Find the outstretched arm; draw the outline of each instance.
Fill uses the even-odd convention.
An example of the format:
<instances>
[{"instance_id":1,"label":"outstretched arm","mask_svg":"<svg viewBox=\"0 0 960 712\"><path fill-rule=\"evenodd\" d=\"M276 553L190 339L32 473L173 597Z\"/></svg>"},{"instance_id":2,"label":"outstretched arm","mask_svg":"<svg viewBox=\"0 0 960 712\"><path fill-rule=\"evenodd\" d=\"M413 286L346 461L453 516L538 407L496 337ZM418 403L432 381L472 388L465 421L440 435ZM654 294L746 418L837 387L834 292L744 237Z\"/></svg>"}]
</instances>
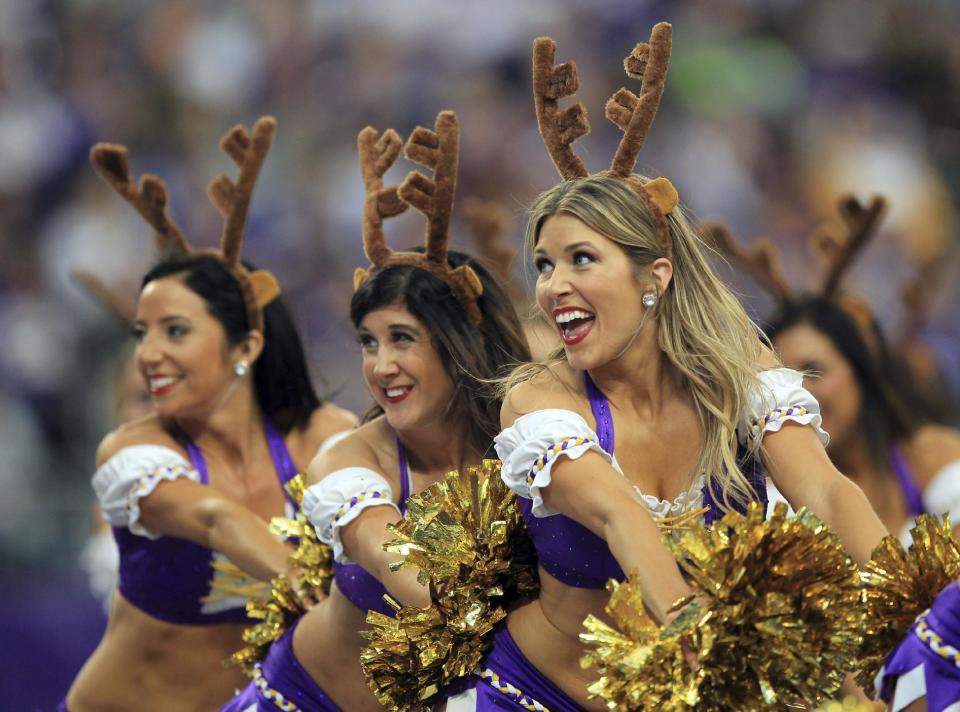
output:
<instances>
[{"instance_id":1,"label":"outstretched arm","mask_svg":"<svg viewBox=\"0 0 960 712\"><path fill-rule=\"evenodd\" d=\"M285 569L289 549L270 533L266 522L246 507L212 488L201 484L196 472L185 459L156 433L150 436L154 443L144 443L141 435L118 432L107 437L98 450L98 470L92 481L105 517L114 526L128 527L135 534L148 537L167 536L183 538L222 553L251 576L267 581Z\"/></svg>"},{"instance_id":2,"label":"outstretched arm","mask_svg":"<svg viewBox=\"0 0 960 712\"><path fill-rule=\"evenodd\" d=\"M184 538L223 554L249 575L267 581L284 571L290 551L288 547L271 534L265 521L247 508L207 487L186 479L161 483L154 491L140 502L142 524L152 533Z\"/></svg>"},{"instance_id":3,"label":"outstretched arm","mask_svg":"<svg viewBox=\"0 0 960 712\"><path fill-rule=\"evenodd\" d=\"M654 619L663 624L672 617L668 612L677 599L691 593L673 556L662 541L659 528L629 481L611 465L611 457L600 448L599 441L582 416L575 411L576 403L570 396L570 391L548 374L514 387L505 399L501 411L502 432L496 439L497 451L504 463L502 475L508 486L522 496L532 500L534 516L545 516L558 512L577 522L604 540L623 571L628 574L636 569L644 602Z\"/></svg>"},{"instance_id":4,"label":"outstretched arm","mask_svg":"<svg viewBox=\"0 0 960 712\"><path fill-rule=\"evenodd\" d=\"M677 600L690 593L690 588L683 578L672 554L663 543L658 527L630 483L596 452L588 452L576 460L562 459L554 466L551 485L542 490L544 502L548 507L578 522L606 541L614 557L624 572L638 571L642 598L652 617L662 625L672 617L667 613Z\"/></svg>"},{"instance_id":5,"label":"outstretched arm","mask_svg":"<svg viewBox=\"0 0 960 712\"><path fill-rule=\"evenodd\" d=\"M338 540L334 543L335 555L358 564L383 584L389 594L402 604L424 608L430 605L429 589L417 583L417 571L408 567L394 573L388 566L400 559L398 555L384 551L383 545L396 537L386 527L401 521L402 517L393 499L393 492L399 490L396 478L386 476L374 452L357 435L352 435L315 457L308 470L307 480L318 504L309 513L320 536Z\"/></svg>"},{"instance_id":6,"label":"outstretched arm","mask_svg":"<svg viewBox=\"0 0 960 712\"><path fill-rule=\"evenodd\" d=\"M761 447L761 458L773 482L794 508L805 507L822 519L836 532L856 563L863 565L869 560L873 550L888 533L860 488L838 471L830 460L815 431L810 426L786 422L781 429L764 435Z\"/></svg>"}]
</instances>

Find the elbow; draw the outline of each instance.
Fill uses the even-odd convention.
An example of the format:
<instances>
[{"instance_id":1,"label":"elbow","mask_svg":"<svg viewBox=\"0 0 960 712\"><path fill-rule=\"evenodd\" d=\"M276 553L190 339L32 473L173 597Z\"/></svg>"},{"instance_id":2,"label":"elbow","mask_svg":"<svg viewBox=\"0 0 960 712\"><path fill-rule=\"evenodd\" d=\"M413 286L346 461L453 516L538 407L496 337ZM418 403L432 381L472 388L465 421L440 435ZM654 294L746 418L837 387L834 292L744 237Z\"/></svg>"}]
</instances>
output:
<instances>
[{"instance_id":1,"label":"elbow","mask_svg":"<svg viewBox=\"0 0 960 712\"><path fill-rule=\"evenodd\" d=\"M198 503L196 509L196 520L208 547L215 537L215 533L225 519L229 517L234 504L220 497L207 497Z\"/></svg>"}]
</instances>

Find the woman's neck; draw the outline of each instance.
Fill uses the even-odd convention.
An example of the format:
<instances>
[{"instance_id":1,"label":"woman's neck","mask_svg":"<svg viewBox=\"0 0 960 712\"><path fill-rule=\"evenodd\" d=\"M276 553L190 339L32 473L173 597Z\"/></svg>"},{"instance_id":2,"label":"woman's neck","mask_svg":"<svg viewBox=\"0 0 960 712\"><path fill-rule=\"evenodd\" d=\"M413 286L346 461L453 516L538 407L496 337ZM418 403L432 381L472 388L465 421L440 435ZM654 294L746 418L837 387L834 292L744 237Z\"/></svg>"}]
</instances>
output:
<instances>
[{"instance_id":1,"label":"woman's neck","mask_svg":"<svg viewBox=\"0 0 960 712\"><path fill-rule=\"evenodd\" d=\"M679 383L675 370L658 344L656 327L651 329L640 336L627 352L620 357L596 368L589 369L589 375L598 388L620 409L629 408L644 417L654 416L661 410L666 402L677 395Z\"/></svg>"},{"instance_id":2,"label":"woman's neck","mask_svg":"<svg viewBox=\"0 0 960 712\"><path fill-rule=\"evenodd\" d=\"M232 466L241 467L250 460L251 450L259 441L259 436L263 429L263 417L253 392L252 386L248 382L240 385L219 408L203 417L177 419L176 423L180 430L209 457L220 460Z\"/></svg>"},{"instance_id":3,"label":"woman's neck","mask_svg":"<svg viewBox=\"0 0 960 712\"><path fill-rule=\"evenodd\" d=\"M454 469L462 471L468 465L479 464L482 454L475 452L468 442L467 430L458 419L449 419L444 422L402 431L395 431L406 452L411 465L414 469L426 473L438 473L442 475Z\"/></svg>"}]
</instances>

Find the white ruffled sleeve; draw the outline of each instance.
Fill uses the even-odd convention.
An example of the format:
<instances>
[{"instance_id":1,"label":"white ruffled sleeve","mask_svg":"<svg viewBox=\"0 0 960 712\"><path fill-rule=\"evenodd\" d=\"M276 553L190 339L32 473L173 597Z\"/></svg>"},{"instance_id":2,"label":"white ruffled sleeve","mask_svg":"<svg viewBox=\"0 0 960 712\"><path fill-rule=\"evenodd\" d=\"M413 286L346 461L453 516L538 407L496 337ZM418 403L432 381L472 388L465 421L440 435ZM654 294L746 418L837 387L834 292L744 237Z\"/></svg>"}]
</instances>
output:
<instances>
[{"instance_id":1,"label":"white ruffled sleeve","mask_svg":"<svg viewBox=\"0 0 960 712\"><path fill-rule=\"evenodd\" d=\"M351 467L335 471L307 489L304 496L301 508L316 529L318 539L332 547L335 561L339 563L349 563L349 559L345 556L339 530L355 519L364 509L374 506L390 506L400 515L399 507L394 503L391 485L378 473L368 468Z\"/></svg>"},{"instance_id":2,"label":"white ruffled sleeve","mask_svg":"<svg viewBox=\"0 0 960 712\"><path fill-rule=\"evenodd\" d=\"M180 454L168 447L153 445L140 445L122 448L97 470L91 481L104 517L113 527L127 527L132 533L155 540L160 535L149 532L140 521L140 500L152 493L161 482L185 478L199 483L200 475Z\"/></svg>"},{"instance_id":3,"label":"white ruffled sleeve","mask_svg":"<svg viewBox=\"0 0 960 712\"><path fill-rule=\"evenodd\" d=\"M829 436L821 427L822 420L818 402L808 390L803 387L803 376L799 372L786 368L776 368L763 371L758 374L760 385L749 396L747 409L742 415L737 428L738 439L741 444L753 445L754 441L765 433L779 431L785 422L792 422L812 426L825 447L829 441Z\"/></svg>"},{"instance_id":4,"label":"white ruffled sleeve","mask_svg":"<svg viewBox=\"0 0 960 712\"><path fill-rule=\"evenodd\" d=\"M937 472L923 491L922 498L925 511L935 515L949 514L951 525L955 526L960 523L960 461L954 461L941 469Z\"/></svg>"},{"instance_id":5,"label":"white ruffled sleeve","mask_svg":"<svg viewBox=\"0 0 960 712\"><path fill-rule=\"evenodd\" d=\"M574 460L591 451L599 452L609 464L613 458L601 448L596 434L579 414L563 409L546 409L523 415L495 438L495 448L502 463L501 476L506 485L519 496L533 501L532 512L536 517L545 517L558 513L545 505L540 491L550 485L552 468L561 456Z\"/></svg>"}]
</instances>

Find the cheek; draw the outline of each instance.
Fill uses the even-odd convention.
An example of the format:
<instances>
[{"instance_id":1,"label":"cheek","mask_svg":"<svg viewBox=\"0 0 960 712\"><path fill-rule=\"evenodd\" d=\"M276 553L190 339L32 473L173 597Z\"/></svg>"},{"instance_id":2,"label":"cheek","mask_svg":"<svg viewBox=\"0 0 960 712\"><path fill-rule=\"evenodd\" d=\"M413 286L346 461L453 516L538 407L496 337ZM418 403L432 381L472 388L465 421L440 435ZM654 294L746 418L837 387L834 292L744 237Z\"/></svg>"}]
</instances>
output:
<instances>
[{"instance_id":1,"label":"cheek","mask_svg":"<svg viewBox=\"0 0 960 712\"><path fill-rule=\"evenodd\" d=\"M535 287L535 295L536 301L541 311L545 314L549 314L551 310L551 305L547 287L545 282L542 280L538 280Z\"/></svg>"}]
</instances>

